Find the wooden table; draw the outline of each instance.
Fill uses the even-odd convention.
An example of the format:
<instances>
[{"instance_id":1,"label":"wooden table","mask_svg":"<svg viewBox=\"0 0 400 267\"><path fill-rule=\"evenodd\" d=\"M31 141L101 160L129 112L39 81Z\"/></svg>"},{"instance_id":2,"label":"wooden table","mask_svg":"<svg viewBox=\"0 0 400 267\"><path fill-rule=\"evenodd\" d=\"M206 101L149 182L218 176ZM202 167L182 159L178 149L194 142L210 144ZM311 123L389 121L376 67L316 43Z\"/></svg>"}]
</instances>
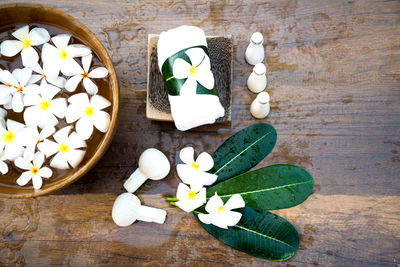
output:
<instances>
[{"instance_id":1,"label":"wooden table","mask_svg":"<svg viewBox=\"0 0 400 267\"><path fill-rule=\"evenodd\" d=\"M119 80L121 95L121 109L118 129L111 147L94 169L74 184L52 195L32 199L0 200L0 265L84 265L217 266L221 265L324 266L399 266L400 256L400 2L371 0L359 1L274 1L252 3L245 1L198 1L145 1L56 1L44 0L40 2L59 9L75 17L88 26L103 43L113 60ZM177 162L179 149L192 144L197 152L206 151L211 153L228 137L241 129L258 121L250 117L249 106L255 95L246 90L246 80L252 69L244 60L244 51L254 30L264 34L269 85L267 90L271 96L271 114L263 121L274 125L278 133L276 148L259 166L275 163L294 163L306 168L315 178L315 193L300 206L275 212L293 223L301 235L301 247L295 256L287 262L268 262L231 249L215 239L199 226L194 217L168 205L162 196L174 194L179 180L174 169L164 181L148 181L137 193L145 204L166 209L169 215L164 225L138 222L128 228L118 228L109 216L115 197L124 191L122 184L135 168L140 154L145 148L156 147L165 152L172 164ZM145 120L147 36L183 24L191 24L203 28L207 35L232 34L234 47L232 124L201 127L187 132L178 132L172 124Z\"/></svg>"}]
</instances>

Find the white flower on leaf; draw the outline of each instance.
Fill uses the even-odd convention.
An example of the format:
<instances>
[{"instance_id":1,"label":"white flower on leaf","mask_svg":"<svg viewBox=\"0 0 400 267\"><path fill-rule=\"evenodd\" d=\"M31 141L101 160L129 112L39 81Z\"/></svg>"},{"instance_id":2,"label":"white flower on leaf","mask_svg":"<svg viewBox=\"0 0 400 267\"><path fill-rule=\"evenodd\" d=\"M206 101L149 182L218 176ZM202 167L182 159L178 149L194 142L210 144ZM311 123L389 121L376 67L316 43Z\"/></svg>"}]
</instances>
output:
<instances>
[{"instance_id":1,"label":"white flower on leaf","mask_svg":"<svg viewBox=\"0 0 400 267\"><path fill-rule=\"evenodd\" d=\"M47 75L39 64L37 64L32 67L31 68L33 72L38 73L36 74L32 74L30 81L28 83L32 84L41 81L41 86L45 83L49 83L55 86L60 88L64 88L66 81L66 79L62 77L58 76L54 77L49 77L47 73Z\"/></svg>"},{"instance_id":2,"label":"white flower on leaf","mask_svg":"<svg viewBox=\"0 0 400 267\"><path fill-rule=\"evenodd\" d=\"M6 162L4 162L8 159L5 157L5 153L3 149L0 153L0 173L3 175L7 173L9 169L8 170L8 166Z\"/></svg>"},{"instance_id":3,"label":"white flower on leaf","mask_svg":"<svg viewBox=\"0 0 400 267\"><path fill-rule=\"evenodd\" d=\"M0 86L0 104L3 104L5 108L9 109L12 108L14 112L22 112L24 106L23 97L25 95L33 95L38 94L39 90L39 86L36 84L28 84L32 74L32 70L28 68L22 69L16 69L11 73L7 70L0 72L0 82L4 84Z\"/></svg>"},{"instance_id":4,"label":"white flower on leaf","mask_svg":"<svg viewBox=\"0 0 400 267\"><path fill-rule=\"evenodd\" d=\"M181 182L178 186L177 193L177 199L179 199L179 201L175 202L176 205L183 210L187 212L190 212L194 210L203 205L206 201L206 190L204 187L199 190L190 188L186 185L182 183Z\"/></svg>"},{"instance_id":5,"label":"white flower on leaf","mask_svg":"<svg viewBox=\"0 0 400 267\"><path fill-rule=\"evenodd\" d=\"M6 127L0 126L0 151L4 150L4 156L6 159L13 160L17 157L21 156L24 151L23 145L27 143L24 142L26 137L24 131L25 125L20 123L13 120L8 119L6 123Z\"/></svg>"},{"instance_id":6,"label":"white flower on leaf","mask_svg":"<svg viewBox=\"0 0 400 267\"><path fill-rule=\"evenodd\" d=\"M25 25L11 34L18 40L6 40L1 43L1 54L2 54L8 57L13 57L22 50L21 54L22 60L22 64L26 67L31 67L38 63L39 58L38 54L32 46L36 46L49 42L50 36L47 30L43 28L36 27L29 31L29 25Z\"/></svg>"},{"instance_id":7,"label":"white flower on leaf","mask_svg":"<svg viewBox=\"0 0 400 267\"><path fill-rule=\"evenodd\" d=\"M61 119L65 117L65 115L67 108L67 100L64 98L57 98L53 99L56 94L60 92L59 88L47 83L42 83L40 87L40 94L34 95L25 95L24 102L25 106L30 106L24 112L24 117L25 123L29 126L39 126L40 128L44 128L50 126L55 126L59 123L57 117Z\"/></svg>"},{"instance_id":8,"label":"white flower on leaf","mask_svg":"<svg viewBox=\"0 0 400 267\"><path fill-rule=\"evenodd\" d=\"M70 104L67 109L66 115L66 119L67 123L72 123L77 121L76 126L76 131L82 139L87 140L92 134L94 127L103 133L107 131L110 123L110 115L101 109L108 108L111 104L107 99L99 95L93 95L90 99L86 93L80 93L71 96L68 100Z\"/></svg>"},{"instance_id":9,"label":"white flower on leaf","mask_svg":"<svg viewBox=\"0 0 400 267\"><path fill-rule=\"evenodd\" d=\"M92 59L92 54L82 57L82 64L83 68L79 67L70 79L66 82L65 87L67 91L71 92L75 91L79 83L83 78L83 85L88 94L94 95L98 93L98 88L96 84L92 82L91 78L102 78L107 77L108 73L107 69L103 67L99 67L94 69L90 71L90 66Z\"/></svg>"},{"instance_id":10,"label":"white flower on leaf","mask_svg":"<svg viewBox=\"0 0 400 267\"><path fill-rule=\"evenodd\" d=\"M15 160L15 165L19 168L25 170L16 181L18 185L23 186L27 184L31 179L34 189L41 189L43 183L42 178L46 179L52 177L52 172L50 168L46 167L42 167L45 158L43 153L37 151L33 157L29 156L20 157Z\"/></svg>"},{"instance_id":11,"label":"white flower on leaf","mask_svg":"<svg viewBox=\"0 0 400 267\"><path fill-rule=\"evenodd\" d=\"M240 194L235 194L229 199L225 205L220 197L216 194L210 198L205 207L205 210L210 214L199 214L198 217L200 221L206 224L212 224L218 227L226 229L230 226L234 226L240 221L242 214L236 211L232 211L232 209L243 208L245 204Z\"/></svg>"},{"instance_id":12,"label":"white flower on leaf","mask_svg":"<svg viewBox=\"0 0 400 267\"><path fill-rule=\"evenodd\" d=\"M68 169L70 164L74 168L78 166L83 159L85 151L78 149L81 148L85 148L87 143L79 137L76 132L69 133L72 127L70 126L66 126L55 133L53 136L56 142L51 141L47 139L37 145L39 150L49 157L56 154L51 160L50 165L55 168L62 169Z\"/></svg>"},{"instance_id":13,"label":"white flower on leaf","mask_svg":"<svg viewBox=\"0 0 400 267\"><path fill-rule=\"evenodd\" d=\"M192 189L193 188L200 188L213 184L216 180L218 176L214 174L206 173L214 166L214 162L211 156L207 152L202 152L194 162L194 149L191 147L184 147L180 152L180 159L186 164L177 164L177 171L178 175L183 182L190 185Z\"/></svg>"},{"instance_id":14,"label":"white flower on leaf","mask_svg":"<svg viewBox=\"0 0 400 267\"><path fill-rule=\"evenodd\" d=\"M44 72L49 78L53 79L59 75L60 70L64 75L68 76L72 76L80 66L73 58L85 56L91 53L91 50L87 47L83 45L79 44L74 44L68 45L70 40L71 36L67 34L60 34L51 38L51 39L55 46L54 46L49 43L44 44L42 50L42 54L43 68Z\"/></svg>"},{"instance_id":15,"label":"white flower on leaf","mask_svg":"<svg viewBox=\"0 0 400 267\"><path fill-rule=\"evenodd\" d=\"M204 50L200 48L191 48L185 52L190 59L191 63L189 63L181 58L177 58L174 62L173 67L173 76L177 79L186 79L183 85L180 89L180 96L189 95L196 95L197 82L206 88L210 90L214 88L214 77L211 68L210 60Z\"/></svg>"}]
</instances>

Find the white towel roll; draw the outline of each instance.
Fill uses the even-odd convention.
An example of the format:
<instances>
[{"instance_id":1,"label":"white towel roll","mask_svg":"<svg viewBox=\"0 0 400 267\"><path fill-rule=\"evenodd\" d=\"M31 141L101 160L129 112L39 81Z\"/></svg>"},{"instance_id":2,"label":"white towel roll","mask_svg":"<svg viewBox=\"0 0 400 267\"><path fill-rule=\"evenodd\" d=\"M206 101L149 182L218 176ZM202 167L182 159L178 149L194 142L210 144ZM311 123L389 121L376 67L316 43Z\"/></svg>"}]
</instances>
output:
<instances>
[{"instance_id":1,"label":"white towel roll","mask_svg":"<svg viewBox=\"0 0 400 267\"><path fill-rule=\"evenodd\" d=\"M158 42L158 64L160 69L167 84L172 116L176 126L179 130L184 131L201 125L214 123L217 118L223 117L225 112L220 102L215 85L215 81L211 69L205 34L200 28L192 26L181 26L161 33Z\"/></svg>"}]
</instances>

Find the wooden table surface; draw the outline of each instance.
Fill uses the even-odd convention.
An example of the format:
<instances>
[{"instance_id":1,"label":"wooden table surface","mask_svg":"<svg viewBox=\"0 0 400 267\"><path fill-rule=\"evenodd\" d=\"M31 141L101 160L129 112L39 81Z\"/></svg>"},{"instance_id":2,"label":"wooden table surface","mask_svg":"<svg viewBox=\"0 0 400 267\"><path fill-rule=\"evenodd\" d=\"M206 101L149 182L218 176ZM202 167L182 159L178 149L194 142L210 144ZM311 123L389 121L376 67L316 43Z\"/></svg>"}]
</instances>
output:
<instances>
[{"instance_id":1,"label":"wooden table surface","mask_svg":"<svg viewBox=\"0 0 400 267\"><path fill-rule=\"evenodd\" d=\"M120 86L121 104L118 129L110 148L95 168L77 182L51 195L30 199L0 199L0 265L79 265L220 266L272 265L276 266L399 266L400 260L400 1L365 0L343 1L290 1L273 0L265 2L235 1L110 1L106 0L68 1L41 0L41 2L70 14L88 26L104 44L114 62ZM155 147L164 151L173 165L177 162L179 150L188 144L194 146L196 151L212 152L229 136L247 126L260 121L271 123L278 131L278 142L272 153L258 167L276 163L294 163L306 168L315 178L315 193L300 206L275 212L293 223L301 236L301 245L296 255L287 262L271 262L255 258L230 248L216 240L200 227L192 215L167 205L162 196L174 194L179 180L174 169L163 181L148 181L137 193L145 204L166 209L169 213L164 225L140 222L125 228L118 228L110 217L113 200L123 191L122 183L135 169L139 155L146 148ZM205 126L186 132L178 132L171 123L154 122L145 119L147 35L185 24L200 26L208 35L232 34L234 47L232 124ZM244 52L251 35L255 30L264 34L269 84L267 90L271 96L271 112L267 119L255 121L250 114L249 105L256 96L247 90L245 81L253 68L244 62Z\"/></svg>"}]
</instances>

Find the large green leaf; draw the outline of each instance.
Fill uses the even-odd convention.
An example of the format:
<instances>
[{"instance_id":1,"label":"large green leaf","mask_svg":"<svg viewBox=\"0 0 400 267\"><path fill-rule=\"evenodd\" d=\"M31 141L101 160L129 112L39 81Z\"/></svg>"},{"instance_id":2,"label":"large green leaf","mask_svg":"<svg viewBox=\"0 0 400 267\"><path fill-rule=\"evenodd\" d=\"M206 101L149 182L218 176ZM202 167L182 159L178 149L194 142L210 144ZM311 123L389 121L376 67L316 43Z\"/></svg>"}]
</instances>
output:
<instances>
[{"instance_id":1,"label":"large green leaf","mask_svg":"<svg viewBox=\"0 0 400 267\"><path fill-rule=\"evenodd\" d=\"M228 139L217 149L213 155L214 165L213 169L210 172L218 175L217 183L243 173L247 171L264 159L272 150L275 145L277 136L276 131L272 125L262 123L258 123L248 127L240 131Z\"/></svg>"},{"instance_id":2,"label":"large green leaf","mask_svg":"<svg viewBox=\"0 0 400 267\"><path fill-rule=\"evenodd\" d=\"M200 224L209 233L222 242L231 247L251 255L252 256L269 260L280 261L286 260L293 256L299 247L299 237L298 233L292 224L277 215L250 207L236 210L242 213L242 218L238 224L227 229L219 228L213 225L203 224L198 218L197 214L194 213Z\"/></svg>"},{"instance_id":3,"label":"large green leaf","mask_svg":"<svg viewBox=\"0 0 400 267\"><path fill-rule=\"evenodd\" d=\"M299 204L309 197L308 196L313 193L313 187L314 181L311 175L305 170L298 166L287 164L278 164L272 165L248 172L220 183L207 189L207 198L211 197L216 192L225 202L234 194L240 194L243 198L247 206L251 206L257 208L265 210L288 208Z\"/></svg>"}]
</instances>

